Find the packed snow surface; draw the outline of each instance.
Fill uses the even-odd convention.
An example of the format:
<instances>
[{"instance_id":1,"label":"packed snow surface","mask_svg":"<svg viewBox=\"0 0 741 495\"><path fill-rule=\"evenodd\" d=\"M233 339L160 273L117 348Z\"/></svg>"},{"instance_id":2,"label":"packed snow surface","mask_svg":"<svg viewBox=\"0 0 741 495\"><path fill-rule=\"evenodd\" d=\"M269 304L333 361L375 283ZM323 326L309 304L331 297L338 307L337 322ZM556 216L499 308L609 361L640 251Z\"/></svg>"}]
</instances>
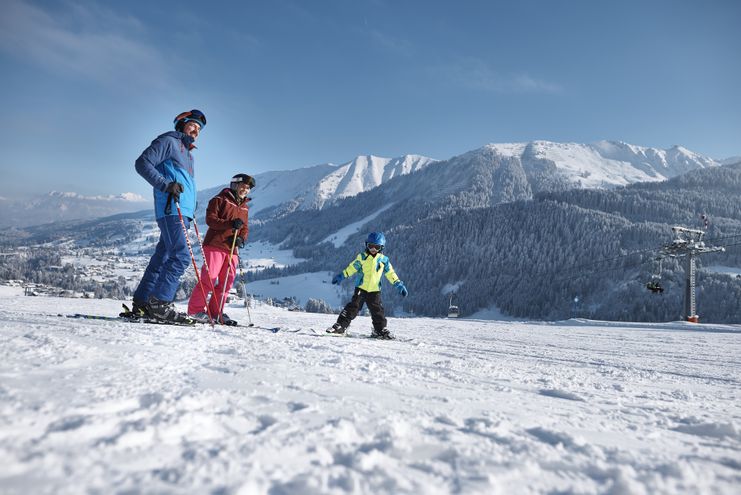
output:
<instances>
[{"instance_id":1,"label":"packed snow surface","mask_svg":"<svg viewBox=\"0 0 741 495\"><path fill-rule=\"evenodd\" d=\"M272 332L259 328L179 327L64 318L56 313L116 314L119 301L24 297L17 288L2 287L0 297L0 493L136 493L311 494L573 493L586 494L737 493L741 482L741 335L737 326L719 325L606 323L574 320L555 323L476 321L415 318L388 320L396 342L313 335L335 321L333 316L290 312L266 306L229 308L230 315L246 323L249 317L261 326L286 326L299 332ZM358 336L370 333L370 319L359 316L350 329Z\"/></svg>"}]
</instances>

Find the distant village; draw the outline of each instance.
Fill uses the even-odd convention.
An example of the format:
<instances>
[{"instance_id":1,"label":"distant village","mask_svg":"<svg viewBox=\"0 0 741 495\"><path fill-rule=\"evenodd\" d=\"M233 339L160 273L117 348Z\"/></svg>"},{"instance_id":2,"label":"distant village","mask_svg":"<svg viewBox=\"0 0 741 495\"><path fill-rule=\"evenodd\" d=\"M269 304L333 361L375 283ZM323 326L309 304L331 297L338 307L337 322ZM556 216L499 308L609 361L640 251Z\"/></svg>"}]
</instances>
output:
<instances>
[{"instance_id":1,"label":"distant village","mask_svg":"<svg viewBox=\"0 0 741 495\"><path fill-rule=\"evenodd\" d=\"M0 285L22 288L25 296L33 297L37 296L96 299L107 298L122 300L129 300L146 267L148 256L143 254L126 255L115 249L79 248L59 244L43 246L21 246L0 252ZM240 280L231 290L227 302L242 298L247 305L254 299L273 306L282 307L293 311L306 310L311 312L330 313L334 311L323 301L310 300L305 308L300 306L294 298L275 299L255 294L246 294ZM195 275L189 270L183 278L177 299L184 300L195 286Z\"/></svg>"}]
</instances>

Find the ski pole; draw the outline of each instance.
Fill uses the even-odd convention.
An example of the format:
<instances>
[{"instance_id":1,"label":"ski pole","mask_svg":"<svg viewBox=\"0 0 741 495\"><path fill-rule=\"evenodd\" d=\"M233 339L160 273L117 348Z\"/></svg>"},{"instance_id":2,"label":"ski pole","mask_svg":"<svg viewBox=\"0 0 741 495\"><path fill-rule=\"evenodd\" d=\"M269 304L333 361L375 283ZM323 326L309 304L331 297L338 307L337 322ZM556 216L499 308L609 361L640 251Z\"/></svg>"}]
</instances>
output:
<instances>
[{"instance_id":1,"label":"ski pole","mask_svg":"<svg viewBox=\"0 0 741 495\"><path fill-rule=\"evenodd\" d=\"M220 281L220 285L222 286L222 295L221 302L219 308L218 320L224 325L223 312L223 308L225 303L226 297L226 287L228 279L231 273L232 263L232 258L235 247L238 234L238 229L234 229L234 236L232 242L228 260L228 267L224 281Z\"/></svg>"},{"instance_id":2,"label":"ski pole","mask_svg":"<svg viewBox=\"0 0 741 495\"><path fill-rule=\"evenodd\" d=\"M243 294L246 302L246 285L244 271L241 257L238 250L237 253L241 279L242 279ZM252 321L249 307L250 303L246 304L248 314L249 324L250 327L254 326ZM250 300L251 303L251 297Z\"/></svg>"},{"instance_id":3,"label":"ski pole","mask_svg":"<svg viewBox=\"0 0 741 495\"><path fill-rule=\"evenodd\" d=\"M196 219L194 214L193 222L194 228L198 241L203 258L204 267L211 286L211 291L212 297L215 297L216 292L214 284L214 280L210 274L210 269L207 263L206 256L201 238L197 224ZM207 314L209 315L209 319L211 319L210 311L208 301L204 297L204 302ZM212 324L213 327L213 321Z\"/></svg>"},{"instance_id":4,"label":"ski pole","mask_svg":"<svg viewBox=\"0 0 741 495\"><path fill-rule=\"evenodd\" d=\"M178 201L175 201L181 225L185 238L186 242L195 271L197 282L201 289L205 300L206 297L205 290L201 282L197 265L193 252L191 243L189 238L180 206ZM207 314L212 327L214 327L214 323L207 306Z\"/></svg>"}]
</instances>

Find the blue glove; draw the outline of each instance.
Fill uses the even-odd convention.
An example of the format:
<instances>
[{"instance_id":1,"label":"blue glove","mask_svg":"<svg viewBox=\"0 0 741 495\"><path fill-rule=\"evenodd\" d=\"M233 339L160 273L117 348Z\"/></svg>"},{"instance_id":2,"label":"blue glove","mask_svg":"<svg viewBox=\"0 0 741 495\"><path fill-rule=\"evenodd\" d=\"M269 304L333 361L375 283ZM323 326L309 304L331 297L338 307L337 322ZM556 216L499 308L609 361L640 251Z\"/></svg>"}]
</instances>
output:
<instances>
[{"instance_id":1,"label":"blue glove","mask_svg":"<svg viewBox=\"0 0 741 495\"><path fill-rule=\"evenodd\" d=\"M337 284L338 284L345 278L342 273L338 273L332 280L332 284L336 285Z\"/></svg>"},{"instance_id":2,"label":"blue glove","mask_svg":"<svg viewBox=\"0 0 741 495\"><path fill-rule=\"evenodd\" d=\"M399 280L394 285L394 286L397 290L398 293L403 297L407 297L408 295L408 291L403 282Z\"/></svg>"}]
</instances>

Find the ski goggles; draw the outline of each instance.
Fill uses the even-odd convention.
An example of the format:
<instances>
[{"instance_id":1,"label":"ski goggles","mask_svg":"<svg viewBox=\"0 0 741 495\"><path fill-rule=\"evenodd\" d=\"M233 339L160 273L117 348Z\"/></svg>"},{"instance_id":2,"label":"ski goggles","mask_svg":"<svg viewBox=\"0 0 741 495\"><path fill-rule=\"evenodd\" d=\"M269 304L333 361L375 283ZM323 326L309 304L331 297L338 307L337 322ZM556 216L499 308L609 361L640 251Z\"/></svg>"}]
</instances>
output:
<instances>
[{"instance_id":1,"label":"ski goggles","mask_svg":"<svg viewBox=\"0 0 741 495\"><path fill-rule=\"evenodd\" d=\"M368 249L374 249L378 251L382 251L383 247L382 245L369 243L367 246Z\"/></svg>"},{"instance_id":2,"label":"ski goggles","mask_svg":"<svg viewBox=\"0 0 741 495\"><path fill-rule=\"evenodd\" d=\"M199 123L201 128L206 127L206 118L204 114L200 111L196 109L192 109L194 110L184 112L178 115L174 120L175 125L182 120L185 122L192 121Z\"/></svg>"},{"instance_id":3,"label":"ski goggles","mask_svg":"<svg viewBox=\"0 0 741 495\"><path fill-rule=\"evenodd\" d=\"M231 184L243 185L247 185L250 189L255 187L255 179L251 176L245 174L241 174L236 176L232 177Z\"/></svg>"}]
</instances>

